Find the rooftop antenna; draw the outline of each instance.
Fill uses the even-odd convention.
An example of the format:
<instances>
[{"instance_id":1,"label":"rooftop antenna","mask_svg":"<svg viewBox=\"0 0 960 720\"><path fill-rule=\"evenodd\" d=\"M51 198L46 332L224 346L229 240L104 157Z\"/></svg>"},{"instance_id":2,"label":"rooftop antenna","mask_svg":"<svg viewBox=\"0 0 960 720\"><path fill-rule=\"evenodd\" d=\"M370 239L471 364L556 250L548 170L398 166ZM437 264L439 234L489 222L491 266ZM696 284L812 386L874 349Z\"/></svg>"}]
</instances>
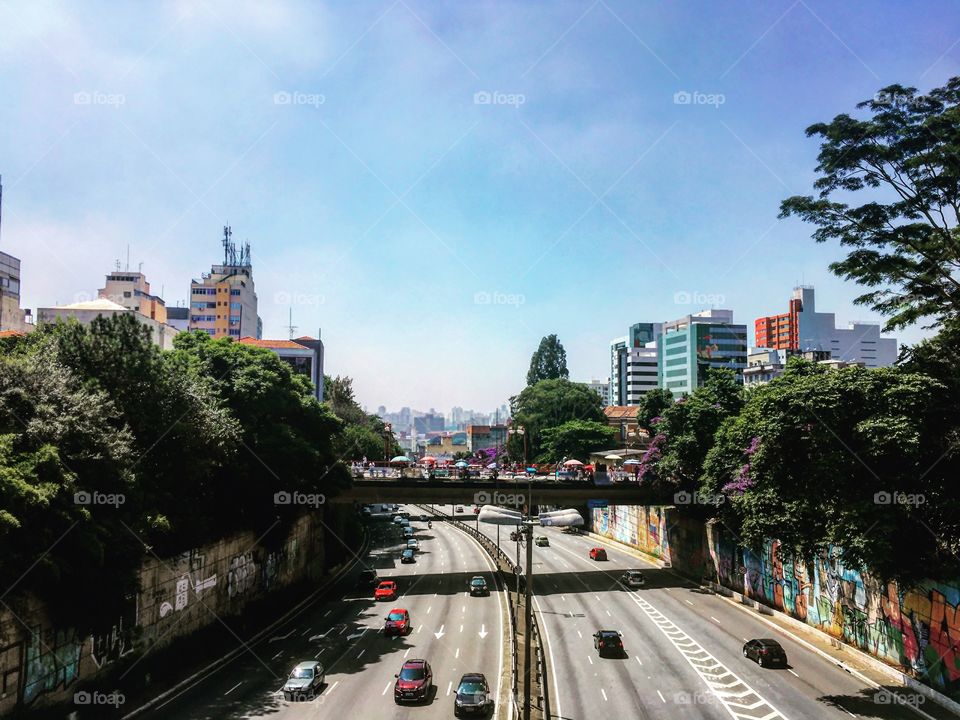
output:
<instances>
[{"instance_id":1,"label":"rooftop antenna","mask_svg":"<svg viewBox=\"0 0 960 720\"><path fill-rule=\"evenodd\" d=\"M235 260L235 247L232 240L232 230L229 224L223 227L223 238L222 242L224 247L224 265L228 266L234 264L231 260Z\"/></svg>"},{"instance_id":2,"label":"rooftop antenna","mask_svg":"<svg viewBox=\"0 0 960 720\"><path fill-rule=\"evenodd\" d=\"M115 268L118 273L121 269L121 261L118 257L115 262Z\"/></svg>"},{"instance_id":3,"label":"rooftop antenna","mask_svg":"<svg viewBox=\"0 0 960 720\"><path fill-rule=\"evenodd\" d=\"M128 243L127 247L127 251L126 266L125 271L129 272L130 262L130 246Z\"/></svg>"},{"instance_id":4,"label":"rooftop antenna","mask_svg":"<svg viewBox=\"0 0 960 720\"><path fill-rule=\"evenodd\" d=\"M141 261L138 266L138 273L142 274L142 268L144 263Z\"/></svg>"},{"instance_id":5,"label":"rooftop antenna","mask_svg":"<svg viewBox=\"0 0 960 720\"><path fill-rule=\"evenodd\" d=\"M288 323L289 323L287 327L289 332L289 339L293 341L295 331L298 329L296 325L295 327L292 322L292 305L289 309L289 319Z\"/></svg>"}]
</instances>

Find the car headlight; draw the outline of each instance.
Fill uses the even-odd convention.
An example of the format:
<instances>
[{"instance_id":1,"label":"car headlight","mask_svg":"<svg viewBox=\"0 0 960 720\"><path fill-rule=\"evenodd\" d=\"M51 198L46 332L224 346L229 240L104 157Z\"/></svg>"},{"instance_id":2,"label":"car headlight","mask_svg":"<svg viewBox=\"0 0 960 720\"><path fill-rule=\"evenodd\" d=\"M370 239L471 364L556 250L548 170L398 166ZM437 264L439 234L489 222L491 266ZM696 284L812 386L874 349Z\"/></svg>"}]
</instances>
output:
<instances>
[{"instance_id":1,"label":"car headlight","mask_svg":"<svg viewBox=\"0 0 960 720\"><path fill-rule=\"evenodd\" d=\"M462 706L463 703L462 702L459 698L455 698L455 705L458 706Z\"/></svg>"}]
</instances>

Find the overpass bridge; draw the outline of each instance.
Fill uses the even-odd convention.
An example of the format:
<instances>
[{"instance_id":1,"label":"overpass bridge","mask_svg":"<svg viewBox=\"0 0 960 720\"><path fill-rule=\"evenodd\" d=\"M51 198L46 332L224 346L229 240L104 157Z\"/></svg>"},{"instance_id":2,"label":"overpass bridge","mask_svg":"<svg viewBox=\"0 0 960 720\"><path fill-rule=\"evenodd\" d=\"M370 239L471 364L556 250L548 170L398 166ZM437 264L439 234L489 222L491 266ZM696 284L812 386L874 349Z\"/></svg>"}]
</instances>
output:
<instances>
[{"instance_id":1,"label":"overpass bridge","mask_svg":"<svg viewBox=\"0 0 960 720\"><path fill-rule=\"evenodd\" d=\"M486 504L514 505L526 503L529 497L533 504L556 506L584 506L591 500L604 500L611 504L640 505L674 503L672 494L632 482L596 485L585 481L558 482L554 480L536 479L530 481L521 477L515 480L447 479L430 481L405 478L381 479L354 478L352 486L328 500L333 503L353 503Z\"/></svg>"}]
</instances>

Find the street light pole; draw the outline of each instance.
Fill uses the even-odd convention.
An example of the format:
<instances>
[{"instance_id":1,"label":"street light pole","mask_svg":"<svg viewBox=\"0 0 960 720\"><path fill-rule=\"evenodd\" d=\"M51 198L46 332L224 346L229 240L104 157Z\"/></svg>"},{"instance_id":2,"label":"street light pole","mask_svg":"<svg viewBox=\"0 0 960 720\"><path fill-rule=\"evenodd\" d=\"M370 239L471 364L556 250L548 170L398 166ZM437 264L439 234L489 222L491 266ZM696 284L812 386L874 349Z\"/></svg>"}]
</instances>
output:
<instances>
[{"instance_id":1,"label":"street light pole","mask_svg":"<svg viewBox=\"0 0 960 720\"><path fill-rule=\"evenodd\" d=\"M527 543L526 562L525 611L524 680L524 707L523 720L530 720L531 714L532 682L531 652L532 638L532 607L531 603L533 576L532 570L533 558L533 529L532 520L528 520L526 528L526 539Z\"/></svg>"}]
</instances>

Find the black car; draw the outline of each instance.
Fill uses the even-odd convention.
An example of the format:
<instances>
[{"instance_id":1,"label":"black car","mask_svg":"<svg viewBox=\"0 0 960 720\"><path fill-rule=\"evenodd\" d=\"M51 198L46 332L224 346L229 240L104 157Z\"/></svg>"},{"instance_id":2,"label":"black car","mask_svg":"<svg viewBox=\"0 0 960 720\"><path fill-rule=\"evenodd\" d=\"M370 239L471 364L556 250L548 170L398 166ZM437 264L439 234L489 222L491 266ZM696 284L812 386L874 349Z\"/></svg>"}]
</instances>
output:
<instances>
[{"instance_id":1,"label":"black car","mask_svg":"<svg viewBox=\"0 0 960 720\"><path fill-rule=\"evenodd\" d=\"M619 657L624 656L624 649L621 635L618 631L612 630L600 630L594 634L594 644L599 656L612 655Z\"/></svg>"},{"instance_id":2,"label":"black car","mask_svg":"<svg viewBox=\"0 0 960 720\"><path fill-rule=\"evenodd\" d=\"M747 641L744 645L742 650L744 657L755 660L762 667L776 665L787 666L787 657L785 651L778 641L768 638L763 639L754 639Z\"/></svg>"},{"instance_id":3,"label":"black car","mask_svg":"<svg viewBox=\"0 0 960 720\"><path fill-rule=\"evenodd\" d=\"M470 593L471 596L482 596L489 595L489 589L486 580L480 576L475 576L469 581Z\"/></svg>"},{"instance_id":4,"label":"black car","mask_svg":"<svg viewBox=\"0 0 960 720\"><path fill-rule=\"evenodd\" d=\"M377 586L379 582L379 578L376 570L368 568L362 570L358 578L357 587L363 589L372 588Z\"/></svg>"},{"instance_id":5,"label":"black car","mask_svg":"<svg viewBox=\"0 0 960 720\"><path fill-rule=\"evenodd\" d=\"M493 708L493 701L490 696L489 687L485 677L482 673L467 673L462 676L456 690L454 705L454 717L461 717L465 715L472 715L479 716L491 712Z\"/></svg>"},{"instance_id":6,"label":"black car","mask_svg":"<svg viewBox=\"0 0 960 720\"><path fill-rule=\"evenodd\" d=\"M426 522L428 521L428 517L426 515L422 514L421 514L419 518L420 521L422 522Z\"/></svg>"}]
</instances>

